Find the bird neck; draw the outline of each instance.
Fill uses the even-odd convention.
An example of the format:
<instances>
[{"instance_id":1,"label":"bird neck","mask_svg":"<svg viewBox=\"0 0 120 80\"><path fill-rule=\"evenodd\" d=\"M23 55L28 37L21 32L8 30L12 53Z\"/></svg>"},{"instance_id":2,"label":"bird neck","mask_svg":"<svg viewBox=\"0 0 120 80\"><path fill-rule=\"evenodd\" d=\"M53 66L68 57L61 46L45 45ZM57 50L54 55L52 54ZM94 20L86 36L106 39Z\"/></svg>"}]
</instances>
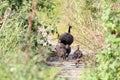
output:
<instances>
[{"instance_id":1,"label":"bird neck","mask_svg":"<svg viewBox=\"0 0 120 80\"><path fill-rule=\"evenodd\" d=\"M68 32L69 34L71 30L71 26L69 26Z\"/></svg>"}]
</instances>

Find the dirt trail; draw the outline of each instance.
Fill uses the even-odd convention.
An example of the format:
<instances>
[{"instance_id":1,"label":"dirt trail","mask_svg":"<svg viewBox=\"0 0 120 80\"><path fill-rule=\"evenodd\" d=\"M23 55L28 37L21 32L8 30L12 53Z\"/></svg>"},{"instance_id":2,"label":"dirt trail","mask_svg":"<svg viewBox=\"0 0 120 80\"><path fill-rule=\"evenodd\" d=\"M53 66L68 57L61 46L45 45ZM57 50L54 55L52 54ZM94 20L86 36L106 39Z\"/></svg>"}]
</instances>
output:
<instances>
[{"instance_id":1,"label":"dirt trail","mask_svg":"<svg viewBox=\"0 0 120 80\"><path fill-rule=\"evenodd\" d=\"M71 57L72 57L72 53L68 58L68 61L64 61L62 65L61 66L61 62L57 59L59 58L55 57L51 58L54 59L50 62L49 60L48 63L49 64L58 68L62 69L60 73L59 73L57 77L62 78L66 78L68 80L75 80L79 79L82 72L83 68L85 68L85 67L84 63L79 64L79 66L77 69L74 63L74 59L73 61Z\"/></svg>"}]
</instances>

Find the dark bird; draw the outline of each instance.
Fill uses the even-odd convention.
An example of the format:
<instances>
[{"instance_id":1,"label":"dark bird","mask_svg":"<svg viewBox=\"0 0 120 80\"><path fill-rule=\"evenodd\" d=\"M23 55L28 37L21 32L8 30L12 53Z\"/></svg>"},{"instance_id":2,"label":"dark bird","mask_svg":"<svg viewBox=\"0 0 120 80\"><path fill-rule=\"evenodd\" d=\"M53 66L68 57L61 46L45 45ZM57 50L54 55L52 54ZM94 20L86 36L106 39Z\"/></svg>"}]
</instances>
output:
<instances>
[{"instance_id":1,"label":"dark bird","mask_svg":"<svg viewBox=\"0 0 120 80\"><path fill-rule=\"evenodd\" d=\"M70 45L73 43L74 39L70 32L72 27L70 24L69 27L68 32L63 34L59 36L59 42L64 44L67 45L67 44Z\"/></svg>"},{"instance_id":2,"label":"dark bird","mask_svg":"<svg viewBox=\"0 0 120 80\"><path fill-rule=\"evenodd\" d=\"M78 67L80 62L80 60L83 56L82 50L81 52L79 49L79 45L77 45L77 49L74 53L73 55L73 59L77 60L75 62L76 67Z\"/></svg>"},{"instance_id":3,"label":"dark bird","mask_svg":"<svg viewBox=\"0 0 120 80\"><path fill-rule=\"evenodd\" d=\"M65 58L66 52L66 47L63 43L59 43L56 45L56 49L55 47L57 55L62 62Z\"/></svg>"}]
</instances>

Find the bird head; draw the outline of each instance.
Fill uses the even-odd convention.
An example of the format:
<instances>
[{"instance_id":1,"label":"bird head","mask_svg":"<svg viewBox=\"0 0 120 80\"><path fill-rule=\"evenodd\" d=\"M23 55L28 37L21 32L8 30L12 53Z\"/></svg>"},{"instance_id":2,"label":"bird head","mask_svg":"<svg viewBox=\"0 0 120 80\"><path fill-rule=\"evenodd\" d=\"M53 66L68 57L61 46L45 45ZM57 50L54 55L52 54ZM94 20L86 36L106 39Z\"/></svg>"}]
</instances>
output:
<instances>
[{"instance_id":1,"label":"bird head","mask_svg":"<svg viewBox=\"0 0 120 80\"><path fill-rule=\"evenodd\" d=\"M73 27L69 24L68 23L69 28L71 28Z\"/></svg>"}]
</instances>

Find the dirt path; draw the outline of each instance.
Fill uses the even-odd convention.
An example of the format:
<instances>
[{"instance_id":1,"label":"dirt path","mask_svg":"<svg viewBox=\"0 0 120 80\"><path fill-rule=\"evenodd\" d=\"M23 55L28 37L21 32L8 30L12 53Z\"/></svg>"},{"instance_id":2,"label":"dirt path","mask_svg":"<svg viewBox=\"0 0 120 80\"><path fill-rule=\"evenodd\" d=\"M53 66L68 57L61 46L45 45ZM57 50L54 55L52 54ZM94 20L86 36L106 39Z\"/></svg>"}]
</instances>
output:
<instances>
[{"instance_id":1,"label":"dirt path","mask_svg":"<svg viewBox=\"0 0 120 80\"><path fill-rule=\"evenodd\" d=\"M58 76L58 77L67 78L69 80L75 80L79 79L82 72L82 68L84 68L83 65L80 65L79 68L76 68L75 65L71 64L70 63L70 62L67 63L70 65L67 65L63 66L63 68L59 75Z\"/></svg>"},{"instance_id":2,"label":"dirt path","mask_svg":"<svg viewBox=\"0 0 120 80\"><path fill-rule=\"evenodd\" d=\"M50 62L48 60L48 64L49 64L58 68L62 69L60 73L59 73L57 77L62 78L66 78L68 80L75 80L79 79L82 72L83 68L85 68L85 65L82 63L80 64L78 68L77 69L74 63L74 60L71 59L72 55L71 54L68 58L69 60L68 61L64 61L62 65L61 66L61 62L57 60L59 59L54 57L52 58L55 59Z\"/></svg>"}]
</instances>

